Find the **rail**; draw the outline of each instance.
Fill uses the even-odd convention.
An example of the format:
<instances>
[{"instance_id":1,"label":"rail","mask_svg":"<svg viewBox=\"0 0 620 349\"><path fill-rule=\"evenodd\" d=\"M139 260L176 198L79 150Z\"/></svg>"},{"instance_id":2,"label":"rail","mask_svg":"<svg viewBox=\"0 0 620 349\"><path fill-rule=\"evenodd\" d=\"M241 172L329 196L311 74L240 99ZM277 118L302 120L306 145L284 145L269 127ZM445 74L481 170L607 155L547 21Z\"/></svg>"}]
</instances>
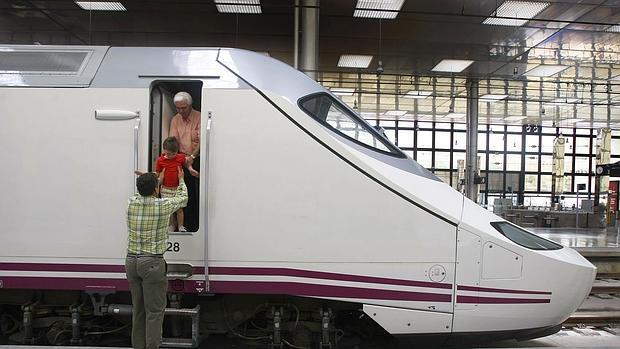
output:
<instances>
[{"instance_id":1,"label":"rail","mask_svg":"<svg viewBox=\"0 0 620 349\"><path fill-rule=\"evenodd\" d=\"M587 248L575 248L578 252L592 263L597 266L597 276L589 296L576 311L564 322L564 326L568 327L577 326L604 326L612 324L620 324L620 249L613 248L589 247Z\"/></svg>"}]
</instances>

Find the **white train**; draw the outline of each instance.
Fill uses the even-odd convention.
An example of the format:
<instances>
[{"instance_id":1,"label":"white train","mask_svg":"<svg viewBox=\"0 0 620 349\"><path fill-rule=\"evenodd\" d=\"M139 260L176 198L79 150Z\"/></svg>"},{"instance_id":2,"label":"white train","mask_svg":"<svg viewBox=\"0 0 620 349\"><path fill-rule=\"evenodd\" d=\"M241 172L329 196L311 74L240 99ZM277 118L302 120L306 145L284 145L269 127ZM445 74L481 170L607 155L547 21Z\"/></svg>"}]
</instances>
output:
<instances>
[{"instance_id":1,"label":"white train","mask_svg":"<svg viewBox=\"0 0 620 349\"><path fill-rule=\"evenodd\" d=\"M45 46L0 46L0 138L5 166L1 178L4 193L0 197L0 315L24 324L12 334L27 342L38 342L36 319L125 312L122 303L129 304L124 269L126 238L125 212L128 198L135 190L134 169L151 170L173 113L172 95L179 90L190 91L202 116L201 156L198 231L171 234L167 258L170 274L171 307L192 308L200 315L200 324L193 323L194 346L198 334L229 332L251 339L265 338L274 345L297 344L316 337L323 347L345 340L352 326L376 327L396 337L433 336L447 340L462 337L529 338L554 333L590 292L596 268L573 250L535 236L476 205L413 161L314 80L278 61L246 50L215 48L153 48ZM48 342L79 342L86 333L74 323L72 333L47 336Z\"/></svg>"}]
</instances>

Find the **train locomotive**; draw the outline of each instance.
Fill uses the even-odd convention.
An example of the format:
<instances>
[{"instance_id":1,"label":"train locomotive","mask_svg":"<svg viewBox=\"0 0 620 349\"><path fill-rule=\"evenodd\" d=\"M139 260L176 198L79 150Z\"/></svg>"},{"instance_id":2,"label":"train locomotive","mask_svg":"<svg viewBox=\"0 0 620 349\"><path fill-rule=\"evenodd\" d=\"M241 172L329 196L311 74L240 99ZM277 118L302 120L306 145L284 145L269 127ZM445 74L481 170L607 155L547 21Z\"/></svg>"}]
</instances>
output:
<instances>
[{"instance_id":1,"label":"train locomotive","mask_svg":"<svg viewBox=\"0 0 620 349\"><path fill-rule=\"evenodd\" d=\"M481 208L407 156L343 102L308 76L275 59L241 49L77 46L28 46L0 45L0 136L6 168L2 173L4 192L0 199L0 321L4 338L23 343L80 344L127 330L131 308L124 268L127 238L125 213L128 197L135 192L135 170L152 170L174 113L173 94L188 90L194 98L194 108L201 111L201 161L195 232L171 233L166 254L170 284L165 335L166 346L194 347L208 334L229 333L251 343L275 346L335 347L364 332L402 340L436 337L443 344L463 338L532 338L554 333L589 293L597 269L573 250L537 236Z\"/></svg>"}]
</instances>

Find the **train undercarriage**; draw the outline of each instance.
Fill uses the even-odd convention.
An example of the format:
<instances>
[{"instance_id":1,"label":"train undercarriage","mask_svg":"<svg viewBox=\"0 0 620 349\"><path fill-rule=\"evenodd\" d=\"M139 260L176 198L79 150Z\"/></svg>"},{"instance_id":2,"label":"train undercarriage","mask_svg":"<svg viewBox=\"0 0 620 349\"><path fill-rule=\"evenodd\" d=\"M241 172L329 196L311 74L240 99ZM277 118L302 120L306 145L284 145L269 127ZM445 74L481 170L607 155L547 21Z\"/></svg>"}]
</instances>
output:
<instances>
[{"instance_id":1,"label":"train undercarriage","mask_svg":"<svg viewBox=\"0 0 620 349\"><path fill-rule=\"evenodd\" d=\"M164 322L162 347L196 348L211 337L228 338L245 346L276 348L329 348L382 347L392 339L387 332L361 311L361 304L288 296L246 295L197 295L173 293L168 295L169 300ZM129 292L105 292L0 290L0 344L118 346L131 346L131 298Z\"/></svg>"}]
</instances>

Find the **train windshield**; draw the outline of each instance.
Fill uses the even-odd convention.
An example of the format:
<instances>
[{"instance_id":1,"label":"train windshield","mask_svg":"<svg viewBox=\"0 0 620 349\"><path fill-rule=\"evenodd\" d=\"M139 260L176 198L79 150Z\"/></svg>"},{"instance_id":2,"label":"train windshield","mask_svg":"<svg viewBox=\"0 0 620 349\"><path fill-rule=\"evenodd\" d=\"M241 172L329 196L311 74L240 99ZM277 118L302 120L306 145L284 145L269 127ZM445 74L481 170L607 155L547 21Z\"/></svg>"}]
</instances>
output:
<instances>
[{"instance_id":1,"label":"train windshield","mask_svg":"<svg viewBox=\"0 0 620 349\"><path fill-rule=\"evenodd\" d=\"M343 104L331 96L325 93L321 93L311 95L300 100L299 105L305 112L322 124L339 134L343 136L367 147L370 147L381 152L400 157L404 157L401 152L376 130L374 129L352 112L347 109Z\"/></svg>"},{"instance_id":2,"label":"train windshield","mask_svg":"<svg viewBox=\"0 0 620 349\"><path fill-rule=\"evenodd\" d=\"M555 250L563 248L563 246L533 234L508 222L503 221L501 222L491 222L491 225L503 235L520 246L535 250Z\"/></svg>"}]
</instances>

